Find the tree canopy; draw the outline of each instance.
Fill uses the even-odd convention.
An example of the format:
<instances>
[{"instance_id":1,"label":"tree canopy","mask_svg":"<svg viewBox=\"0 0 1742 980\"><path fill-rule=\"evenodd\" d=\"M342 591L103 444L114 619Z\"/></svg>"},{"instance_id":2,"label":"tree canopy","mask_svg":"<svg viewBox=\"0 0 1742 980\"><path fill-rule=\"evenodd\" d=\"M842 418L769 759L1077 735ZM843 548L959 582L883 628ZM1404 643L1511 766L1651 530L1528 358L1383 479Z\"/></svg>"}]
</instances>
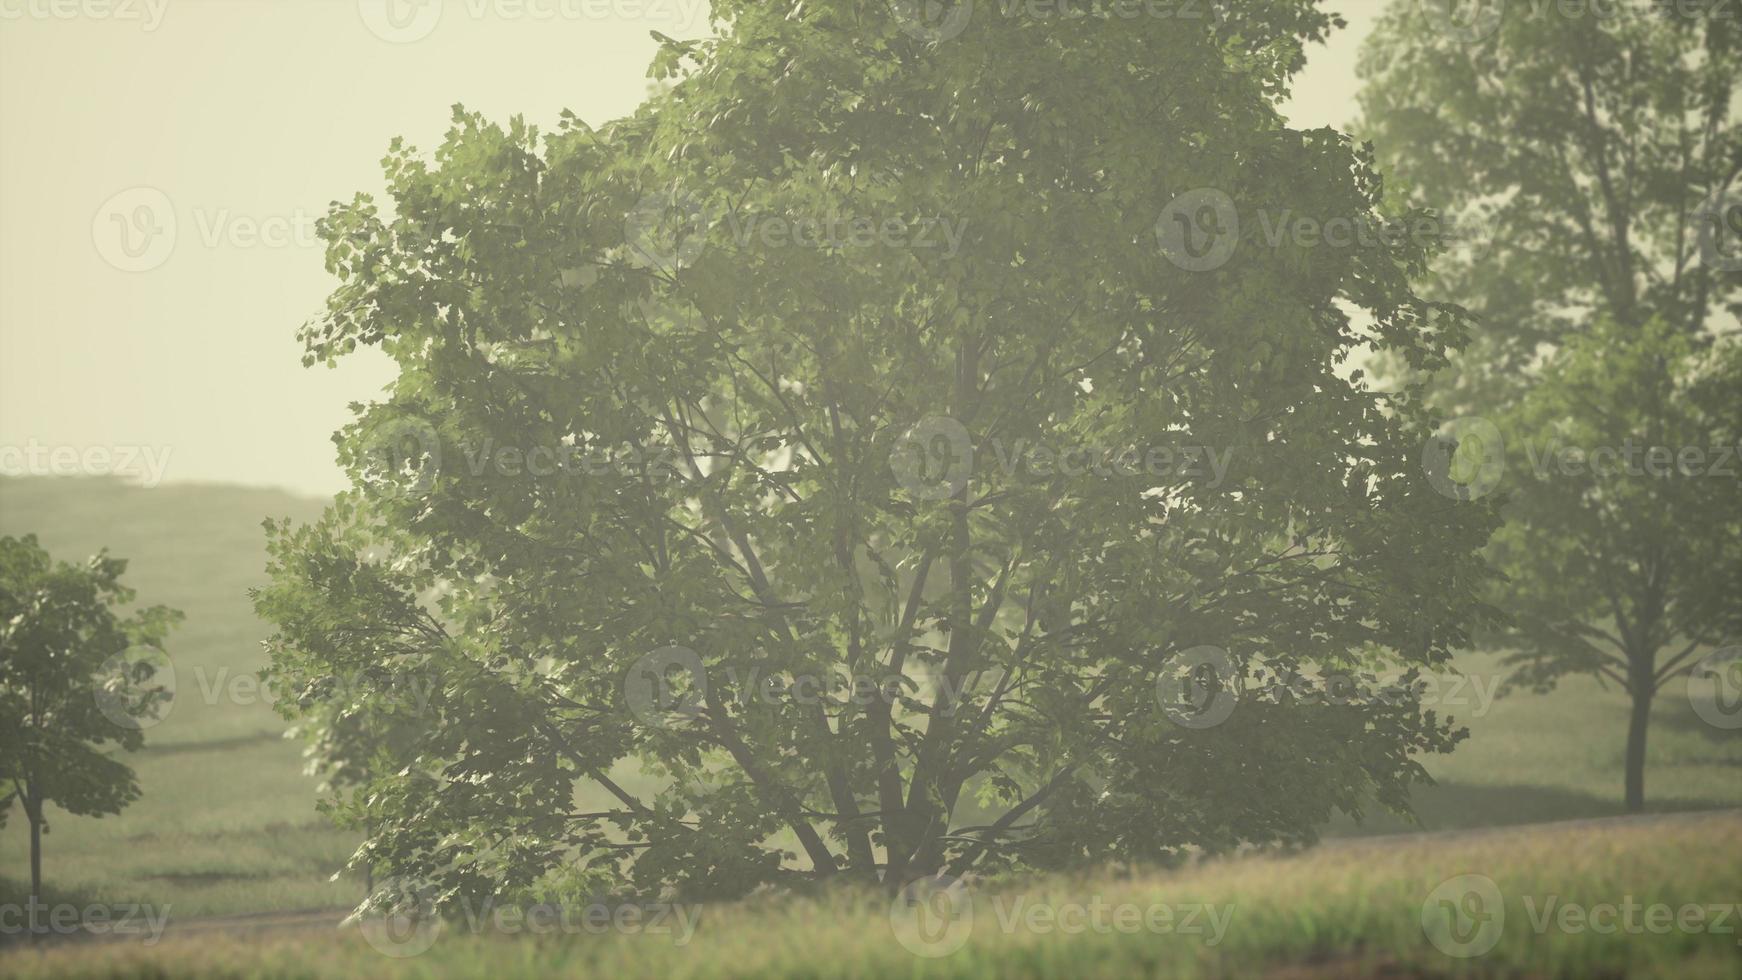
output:
<instances>
[{"instance_id":1,"label":"tree canopy","mask_svg":"<svg viewBox=\"0 0 1742 980\"><path fill-rule=\"evenodd\" d=\"M1604 4L1488 6L1480 19L1454 24L1436 4L1395 4L1388 10L1363 48L1360 136L1372 141L1395 194L1453 217L1465 241L1436 264L1433 292L1454 298L1480 317L1471 347L1433 383L1451 406L1482 411L1503 403L1531 379L1544 353L1600 316L1637 331L1653 318L1699 341L1742 313L1742 256L1734 243L1742 237L1742 120L1736 109L1737 78L1742 78L1742 18L1721 4L1669 4L1623 0Z\"/></svg>"},{"instance_id":2,"label":"tree canopy","mask_svg":"<svg viewBox=\"0 0 1742 980\"><path fill-rule=\"evenodd\" d=\"M162 605L139 609L124 617L115 608L132 602L135 593L119 582L127 563L104 552L79 565L53 561L33 535L0 537L0 794L0 823L16 799L31 825L32 897L41 895L41 835L48 827L46 805L52 803L71 814L93 816L117 813L140 795L134 772L111 754L114 747L133 752L143 746L143 730L174 694L156 674L164 658L162 643L181 614Z\"/></svg>"},{"instance_id":3,"label":"tree canopy","mask_svg":"<svg viewBox=\"0 0 1742 980\"><path fill-rule=\"evenodd\" d=\"M1339 246L1261 235L1262 218L1285 213L1376 227L1420 212L1386 212L1371 160L1342 133L1290 130L1275 107L1330 17L1305 0L1212 4L1203 18L1035 17L986 7L947 31L917 30L898 4L725 2L715 39L665 43L652 75L670 84L632 116L594 129L571 117L553 133L457 110L433 161L396 141L385 162L392 209L358 196L320 223L338 290L304 335L311 364L376 345L398 363L390 393L336 438L355 485L316 526L273 528L272 585L259 593L280 682L364 700L373 689L315 683L362 669L435 680L416 735L347 805L374 829L357 863L434 883L443 899L569 877L647 891L736 895L761 884L842 875L892 882L974 866L1163 859L1186 848L1308 838L1332 812L1405 806L1421 752L1446 749L1461 731L1424 705L1408 671L1438 667L1483 619L1481 549L1495 523L1491 503L1440 495L1419 465L1428 419L1410 394L1374 391L1348 360L1369 349L1434 369L1465 328L1461 310L1413 294L1433 241L1365 234ZM1170 202L1207 188L1230 202L1241 238L1216 268L1191 269L1167 248ZM1206 719L1162 695L1180 690L1238 701ZM794 681L771 697L744 692L749 673Z\"/></svg>"}]
</instances>

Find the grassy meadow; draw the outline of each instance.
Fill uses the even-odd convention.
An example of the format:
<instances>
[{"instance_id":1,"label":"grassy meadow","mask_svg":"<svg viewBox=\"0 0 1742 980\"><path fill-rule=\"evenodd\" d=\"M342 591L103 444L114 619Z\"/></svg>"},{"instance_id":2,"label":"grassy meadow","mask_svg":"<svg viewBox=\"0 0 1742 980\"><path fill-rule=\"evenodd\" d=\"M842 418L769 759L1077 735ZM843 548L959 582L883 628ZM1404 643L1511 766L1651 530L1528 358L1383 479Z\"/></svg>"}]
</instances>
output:
<instances>
[{"instance_id":1,"label":"grassy meadow","mask_svg":"<svg viewBox=\"0 0 1742 980\"><path fill-rule=\"evenodd\" d=\"M1623 694L1577 678L1547 697L1491 698L1502 673L1496 655L1469 654L1459 664L1466 680L1441 686L1438 709L1469 725L1472 735L1455 754L1426 763L1439 784L1417 792L1419 828L1382 814L1325 828L1332 841L1305 856L1220 861L1162 877L1106 877L1021 886L1119 901L1232 903L1237 918L1217 945L1093 931L1061 944L1055 935L987 928L998 910L985 910L967 947L950 956L916 957L889 940L888 903L870 897L709 909L694 941L684 947L623 934L592 942L445 936L440 953L395 960L349 940L302 945L291 934L192 942L169 937L159 946L55 943L49 952L0 951L0 972L9 975L160 975L164 970L240 976L337 976L372 970L406 976L462 975L488 964L516 976L548 972L798 976L845 972L863 975L1037 976L1068 968L1077 975L1224 976L1293 962L1293 975L1592 975L1584 969L1634 963L1644 975L1742 976L1735 938L1688 934L1635 945L1626 937L1509 929L1493 953L1463 961L1426 945L1418 915L1426 888L1457 873L1486 873L1507 897L1507 922L1527 920L1517 896L1551 893L1597 903L1655 894L1668 903L1742 900L1742 820L1733 812L1586 827L1380 839L1405 830L1458 831L1620 814L1626 705ZM107 480L0 479L0 534L36 533L55 557L73 561L103 546L132 561L126 578L145 603L166 603L188 614L171 643L179 693L170 716L147 732L147 749L131 757L145 795L116 818L78 818L52 812L43 866L49 902L149 903L168 910L171 922L316 909L321 935L362 893L361 881L333 877L357 842L314 811L316 781L304 773L301 751L249 679L265 664L246 589L263 581L262 518L317 516L320 502L267 490L195 485L140 489ZM1661 695L1651 732L1646 791L1653 813L1742 807L1742 731L1722 731L1699 720L1679 685ZM16 812L0 834L0 903L23 902L28 874L28 825Z\"/></svg>"},{"instance_id":2,"label":"grassy meadow","mask_svg":"<svg viewBox=\"0 0 1742 980\"><path fill-rule=\"evenodd\" d=\"M1742 815L1724 812L1339 842L1293 856L1256 855L1209 862L1168 874L1109 875L976 885L919 911L874 895L838 893L821 900L793 899L689 909L691 929L664 923L598 935L546 921L542 935L513 919L459 919L398 946L328 923L253 935L168 935L158 943L65 942L18 952L1 963L15 977L461 977L613 976L712 977L1288 977L1735 977L1742 968L1735 855L1742 852ZM1476 903L1470 922L1441 925L1441 897ZM1687 928L1664 927L1665 916L1680 916Z\"/></svg>"}]
</instances>

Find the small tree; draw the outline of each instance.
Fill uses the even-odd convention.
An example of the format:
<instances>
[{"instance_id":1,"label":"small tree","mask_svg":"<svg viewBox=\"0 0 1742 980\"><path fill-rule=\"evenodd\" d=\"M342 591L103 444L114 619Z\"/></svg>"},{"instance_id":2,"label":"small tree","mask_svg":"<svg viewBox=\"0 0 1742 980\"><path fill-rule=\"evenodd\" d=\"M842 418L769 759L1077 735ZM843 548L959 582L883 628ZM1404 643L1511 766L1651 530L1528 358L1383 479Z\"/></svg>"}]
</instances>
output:
<instances>
[{"instance_id":1,"label":"small tree","mask_svg":"<svg viewBox=\"0 0 1742 980\"><path fill-rule=\"evenodd\" d=\"M41 836L49 830L45 807L51 803L75 815L115 814L140 795L134 772L109 754L108 745L134 752L143 745L142 727L173 694L156 676L163 640L182 614L163 606L151 606L123 619L114 608L132 602L135 593L119 583L127 562L102 552L81 566L53 561L34 536L0 538L0 784L10 788L0 803L0 815L17 799L30 825L31 916L42 897Z\"/></svg>"},{"instance_id":2,"label":"small tree","mask_svg":"<svg viewBox=\"0 0 1742 980\"><path fill-rule=\"evenodd\" d=\"M1691 669L1700 646L1721 643L1742 598L1734 589L1742 563L1742 490L1737 453L1742 447L1742 345L1732 339L1702 353L1679 331L1655 320L1638 329L1600 320L1588 335L1569 340L1525 399L1499 422L1507 444L1507 523L1495 537L1492 555L1509 579L1504 586L1521 650L1507 659L1519 668L1506 685L1545 691L1567 674L1587 674L1618 685L1632 698L1626 739L1625 800L1630 812L1643 809L1647 732L1654 694Z\"/></svg>"}]
</instances>

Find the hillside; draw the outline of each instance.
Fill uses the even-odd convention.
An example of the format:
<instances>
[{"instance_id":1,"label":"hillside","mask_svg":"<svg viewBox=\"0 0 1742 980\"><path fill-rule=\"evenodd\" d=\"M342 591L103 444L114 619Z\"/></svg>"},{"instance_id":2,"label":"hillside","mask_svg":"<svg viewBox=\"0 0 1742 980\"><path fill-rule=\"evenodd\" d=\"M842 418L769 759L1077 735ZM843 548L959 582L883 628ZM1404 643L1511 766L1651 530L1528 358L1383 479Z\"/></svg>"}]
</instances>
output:
<instances>
[{"instance_id":1,"label":"hillside","mask_svg":"<svg viewBox=\"0 0 1742 980\"><path fill-rule=\"evenodd\" d=\"M355 845L313 809L315 780L303 775L300 745L282 738L286 726L247 679L264 665L263 630L245 593L265 580L262 520L268 516L310 520L319 515L323 503L272 490L209 485L175 485L143 490L113 480L0 478L0 534L34 533L57 560L77 560L104 547L130 561L125 581L144 603L166 603L188 615L170 641L178 694L168 717L147 732L147 748L128 760L138 773L144 796L117 818L74 818L50 810L50 831L44 838L44 875L49 894L111 901L172 899L181 907L219 912L257 908L329 906L351 900L356 888L326 881ZM13 818L0 835L0 896L22 895L29 847L24 820Z\"/></svg>"}]
</instances>

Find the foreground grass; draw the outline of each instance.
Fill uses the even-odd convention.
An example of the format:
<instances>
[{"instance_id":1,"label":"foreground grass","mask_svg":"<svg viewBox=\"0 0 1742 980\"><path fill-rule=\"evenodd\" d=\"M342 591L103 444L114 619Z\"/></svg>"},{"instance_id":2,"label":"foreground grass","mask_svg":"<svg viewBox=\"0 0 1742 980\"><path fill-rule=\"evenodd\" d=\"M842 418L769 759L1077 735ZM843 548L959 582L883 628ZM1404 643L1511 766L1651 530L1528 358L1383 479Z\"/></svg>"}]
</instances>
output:
<instances>
[{"instance_id":1,"label":"foreground grass","mask_svg":"<svg viewBox=\"0 0 1742 980\"><path fill-rule=\"evenodd\" d=\"M45 948L0 952L0 973L18 977L527 977L551 975L688 977L1104 977L1361 976L1734 977L1742 974L1742 929L1734 906L1742 897L1742 811L1339 842L1296 856L1248 855L1163 874L1089 876L974 885L965 899L912 907L862 893L697 907L697 926L687 940L672 923L590 934L577 921L539 936L453 920L421 952L398 958L381 954L357 928L315 928L263 938L170 930L160 943L59 941ZM1472 916L1454 923L1441 898Z\"/></svg>"}]
</instances>

